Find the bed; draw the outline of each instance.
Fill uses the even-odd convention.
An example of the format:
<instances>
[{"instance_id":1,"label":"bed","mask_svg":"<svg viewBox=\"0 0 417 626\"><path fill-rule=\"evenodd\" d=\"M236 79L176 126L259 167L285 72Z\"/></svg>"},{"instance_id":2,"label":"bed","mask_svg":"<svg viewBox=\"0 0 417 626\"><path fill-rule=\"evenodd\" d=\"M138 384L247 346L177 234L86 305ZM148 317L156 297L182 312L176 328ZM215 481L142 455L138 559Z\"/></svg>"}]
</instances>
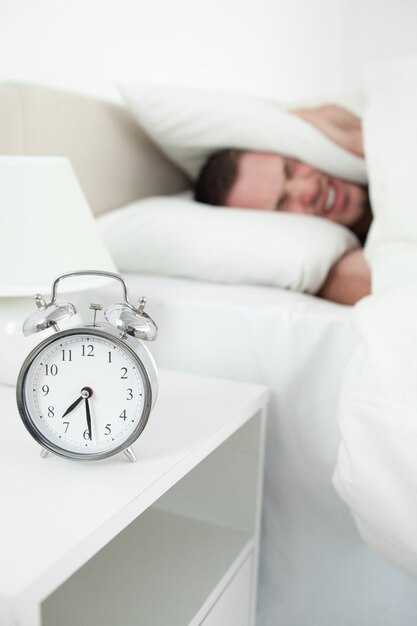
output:
<instances>
[{"instance_id":1,"label":"bed","mask_svg":"<svg viewBox=\"0 0 417 626\"><path fill-rule=\"evenodd\" d=\"M150 347L160 367L265 384L273 391L269 409L257 626L367 626L371 624L411 626L417 619L417 580L371 551L359 537L348 507L342 502L331 484L340 440L337 421L337 408L343 373L358 340L350 308L329 303L311 296L270 287L220 284L160 276L129 274L127 278L132 296L147 295L149 313L157 320L160 330L158 341ZM162 156L122 107L42 87L8 83L0 86L0 112L2 121L0 139L1 154L55 154L69 156L92 209L97 216L146 196L179 192L190 186L187 178Z\"/></svg>"}]
</instances>

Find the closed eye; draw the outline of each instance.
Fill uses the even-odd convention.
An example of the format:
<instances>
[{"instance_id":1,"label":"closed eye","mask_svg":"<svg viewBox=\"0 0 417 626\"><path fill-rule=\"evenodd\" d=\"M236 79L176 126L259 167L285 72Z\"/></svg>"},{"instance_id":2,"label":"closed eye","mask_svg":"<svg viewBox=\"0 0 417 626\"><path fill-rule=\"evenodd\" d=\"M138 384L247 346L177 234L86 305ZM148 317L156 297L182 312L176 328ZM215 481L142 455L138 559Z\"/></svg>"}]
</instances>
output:
<instances>
[{"instance_id":1,"label":"closed eye","mask_svg":"<svg viewBox=\"0 0 417 626\"><path fill-rule=\"evenodd\" d=\"M295 166L294 159L286 158L284 162L283 168L283 172L286 180L288 180L292 177L294 170L294 164ZM283 194L279 200L277 201L275 209L279 211L280 210L284 210L287 199L287 195Z\"/></svg>"},{"instance_id":2,"label":"closed eye","mask_svg":"<svg viewBox=\"0 0 417 626\"><path fill-rule=\"evenodd\" d=\"M287 159L285 160L284 169L284 173L287 179L291 178L293 174L295 164L293 159Z\"/></svg>"}]
</instances>

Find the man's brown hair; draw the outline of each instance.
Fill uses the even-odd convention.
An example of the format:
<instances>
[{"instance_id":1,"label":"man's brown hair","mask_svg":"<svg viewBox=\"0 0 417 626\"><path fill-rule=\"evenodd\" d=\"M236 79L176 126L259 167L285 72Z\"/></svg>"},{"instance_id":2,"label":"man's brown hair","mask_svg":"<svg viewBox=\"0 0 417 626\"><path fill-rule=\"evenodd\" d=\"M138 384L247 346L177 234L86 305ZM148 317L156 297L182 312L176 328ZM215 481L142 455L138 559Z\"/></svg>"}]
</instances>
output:
<instances>
[{"instance_id":1,"label":"man's brown hair","mask_svg":"<svg viewBox=\"0 0 417 626\"><path fill-rule=\"evenodd\" d=\"M234 149L226 149L213 154L207 161L200 172L194 188L195 196L195 201L218 206L224 205L227 196L237 176L238 164L239 157L242 151Z\"/></svg>"}]
</instances>

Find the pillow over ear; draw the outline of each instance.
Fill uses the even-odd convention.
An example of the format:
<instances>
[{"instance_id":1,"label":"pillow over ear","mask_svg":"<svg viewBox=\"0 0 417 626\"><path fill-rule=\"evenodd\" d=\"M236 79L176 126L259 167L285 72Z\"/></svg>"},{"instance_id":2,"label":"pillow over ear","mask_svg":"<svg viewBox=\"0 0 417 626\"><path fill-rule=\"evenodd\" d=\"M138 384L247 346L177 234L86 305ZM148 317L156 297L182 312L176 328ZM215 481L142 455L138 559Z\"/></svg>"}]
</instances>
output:
<instances>
[{"instance_id":1,"label":"pillow over ear","mask_svg":"<svg viewBox=\"0 0 417 626\"><path fill-rule=\"evenodd\" d=\"M335 144L310 124L286 110L275 101L243 95L192 88L163 85L122 85L120 89L133 115L146 132L167 156L194 180L197 176L203 164L212 153L224 148L236 148L280 153L304 161L333 176L347 179L362 184L367 183L364 161Z\"/></svg>"},{"instance_id":2,"label":"pillow over ear","mask_svg":"<svg viewBox=\"0 0 417 626\"><path fill-rule=\"evenodd\" d=\"M358 246L357 238L347 229L324 218L276 212L211 207L191 200L190 195L183 194L171 197L157 197L141 200L100 217L99 222L102 233L117 266L120 271L176 276L226 283L271 285L316 294L324 281L331 266L347 251Z\"/></svg>"}]
</instances>

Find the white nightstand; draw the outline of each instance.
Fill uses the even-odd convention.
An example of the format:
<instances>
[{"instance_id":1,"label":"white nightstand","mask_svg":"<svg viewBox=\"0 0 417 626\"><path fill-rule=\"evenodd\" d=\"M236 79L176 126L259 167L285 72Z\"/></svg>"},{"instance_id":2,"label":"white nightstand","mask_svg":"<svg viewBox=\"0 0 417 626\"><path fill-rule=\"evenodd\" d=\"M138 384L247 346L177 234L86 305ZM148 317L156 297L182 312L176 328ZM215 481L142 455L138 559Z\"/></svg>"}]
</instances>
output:
<instances>
[{"instance_id":1,"label":"white nightstand","mask_svg":"<svg viewBox=\"0 0 417 626\"><path fill-rule=\"evenodd\" d=\"M41 460L38 447L25 430L15 408L14 389L0 387L2 430L0 441L0 626L197 626L250 626L254 625L261 498L265 409L269 394L264 387L163 371L160 377L160 395L148 426L134 447L138 460L136 464L129 463L122 454L98 463L79 463L52 456Z\"/></svg>"}]
</instances>

